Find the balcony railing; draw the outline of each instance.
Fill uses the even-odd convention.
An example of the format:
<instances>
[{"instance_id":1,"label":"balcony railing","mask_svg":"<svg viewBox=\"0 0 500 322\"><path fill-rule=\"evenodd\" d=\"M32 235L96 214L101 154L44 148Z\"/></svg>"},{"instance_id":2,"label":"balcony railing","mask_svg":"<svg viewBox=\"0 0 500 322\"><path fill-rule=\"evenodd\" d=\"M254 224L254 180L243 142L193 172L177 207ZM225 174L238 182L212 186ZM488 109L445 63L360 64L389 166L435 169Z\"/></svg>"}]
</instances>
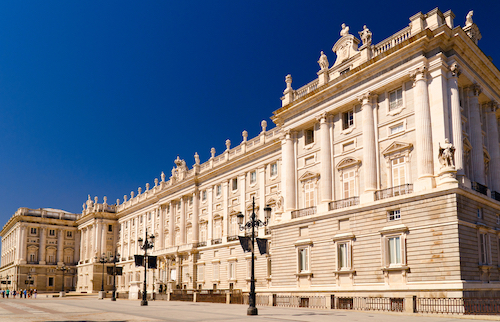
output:
<instances>
[{"instance_id":1,"label":"balcony railing","mask_svg":"<svg viewBox=\"0 0 500 322\"><path fill-rule=\"evenodd\" d=\"M292 220L293 219L301 217L310 216L316 214L316 206L312 206L314 207L310 207L292 211L291 216Z\"/></svg>"},{"instance_id":2,"label":"balcony railing","mask_svg":"<svg viewBox=\"0 0 500 322\"><path fill-rule=\"evenodd\" d=\"M217 244L221 244L222 243L222 239L220 238L216 238L218 239L212 239L211 244L213 245Z\"/></svg>"},{"instance_id":3,"label":"balcony railing","mask_svg":"<svg viewBox=\"0 0 500 322\"><path fill-rule=\"evenodd\" d=\"M197 247L202 247L207 246L207 242L205 241L200 241L202 242L198 242L196 246Z\"/></svg>"},{"instance_id":4,"label":"balcony railing","mask_svg":"<svg viewBox=\"0 0 500 322\"><path fill-rule=\"evenodd\" d=\"M238 240L238 236L236 235L232 235L234 236L228 236L227 239L228 242Z\"/></svg>"},{"instance_id":5,"label":"balcony railing","mask_svg":"<svg viewBox=\"0 0 500 322\"><path fill-rule=\"evenodd\" d=\"M500 193L495 191L492 191L491 194L491 198L496 199L494 200L500 201Z\"/></svg>"},{"instance_id":6,"label":"balcony railing","mask_svg":"<svg viewBox=\"0 0 500 322\"><path fill-rule=\"evenodd\" d=\"M381 190L375 192L375 200L379 200L397 196L413 193L413 184L404 184L406 185L395 186L397 187L392 187L387 189Z\"/></svg>"},{"instance_id":7,"label":"balcony railing","mask_svg":"<svg viewBox=\"0 0 500 322\"><path fill-rule=\"evenodd\" d=\"M472 182L472 189L482 194L487 195L487 191L489 189L485 186L481 184L476 182Z\"/></svg>"},{"instance_id":8,"label":"balcony railing","mask_svg":"<svg viewBox=\"0 0 500 322\"><path fill-rule=\"evenodd\" d=\"M331 202L329 204L329 210L334 210L349 207L356 205L359 205L359 197L355 196L357 197L353 197L340 200Z\"/></svg>"}]
</instances>

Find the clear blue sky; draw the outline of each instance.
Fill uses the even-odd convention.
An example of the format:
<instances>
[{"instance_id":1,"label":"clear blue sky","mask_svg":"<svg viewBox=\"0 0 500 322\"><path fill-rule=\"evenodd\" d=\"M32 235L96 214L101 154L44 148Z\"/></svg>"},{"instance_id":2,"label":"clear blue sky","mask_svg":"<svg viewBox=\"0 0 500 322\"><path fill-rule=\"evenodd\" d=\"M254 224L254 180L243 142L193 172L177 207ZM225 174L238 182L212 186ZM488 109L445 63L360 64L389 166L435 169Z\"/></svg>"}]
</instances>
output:
<instances>
[{"instance_id":1,"label":"clear blue sky","mask_svg":"<svg viewBox=\"0 0 500 322\"><path fill-rule=\"evenodd\" d=\"M425 13L438 6L444 12L450 9L456 14L455 25L463 25L468 11L474 9L474 19L484 36L479 47L500 65L500 46L498 40L500 1L392 1L382 2L288 1L3 1L0 5L0 226L20 207L51 207L79 213L88 194L100 197L107 196L109 204L160 176L162 170L168 175L178 154L191 167L194 162L193 155L198 152L203 163L209 158L211 146L220 154L228 137L236 146L241 140L241 131L248 130L250 139L260 133L260 120L267 119L270 128L274 127L269 118L279 107L286 73L292 74L295 89L315 79L320 51L324 50L332 64L334 56L330 49L339 38L340 25L345 22L355 36L365 23L373 33L373 41L377 43L408 25L410 16L420 11Z\"/></svg>"}]
</instances>

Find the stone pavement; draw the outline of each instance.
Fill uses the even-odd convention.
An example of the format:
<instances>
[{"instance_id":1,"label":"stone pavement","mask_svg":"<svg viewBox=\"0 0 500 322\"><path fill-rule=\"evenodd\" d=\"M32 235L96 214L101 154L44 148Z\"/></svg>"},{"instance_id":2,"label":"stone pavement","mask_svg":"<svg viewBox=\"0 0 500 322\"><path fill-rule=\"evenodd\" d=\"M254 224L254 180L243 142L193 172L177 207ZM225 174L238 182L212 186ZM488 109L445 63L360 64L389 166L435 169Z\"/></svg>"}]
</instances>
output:
<instances>
[{"instance_id":1,"label":"stone pavement","mask_svg":"<svg viewBox=\"0 0 500 322\"><path fill-rule=\"evenodd\" d=\"M115 303L109 299L99 300L94 296L71 297L61 298L48 298L40 295L38 299L6 299L0 298L0 322L41 321L178 321L219 321L230 322L235 321L303 322L344 321L353 322L357 321L386 322L406 321L411 322L424 321L435 322L500 320L498 316L460 316L414 315L390 313L368 312L357 312L341 310L320 310L293 308L259 307L259 316L246 316L247 305L181 302L150 301L148 306L140 306L140 301L119 299Z\"/></svg>"}]
</instances>

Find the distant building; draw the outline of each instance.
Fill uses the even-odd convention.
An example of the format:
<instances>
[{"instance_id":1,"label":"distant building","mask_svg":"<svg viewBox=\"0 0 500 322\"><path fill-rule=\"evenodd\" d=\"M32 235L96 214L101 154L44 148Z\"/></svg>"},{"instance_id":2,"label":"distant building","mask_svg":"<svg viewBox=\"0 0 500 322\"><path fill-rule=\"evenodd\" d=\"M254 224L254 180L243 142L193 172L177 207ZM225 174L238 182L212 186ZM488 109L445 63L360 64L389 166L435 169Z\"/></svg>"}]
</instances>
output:
<instances>
[{"instance_id":1,"label":"distant building","mask_svg":"<svg viewBox=\"0 0 500 322\"><path fill-rule=\"evenodd\" d=\"M64 274L64 290L76 290L76 264L78 258L80 243L79 233L76 223L77 215L66 212L62 210L46 208L38 209L19 208L6 224L0 232L2 239L0 278L2 289L18 290L30 288L39 291L59 292L63 288L62 271L56 268L65 266L68 270Z\"/></svg>"},{"instance_id":2,"label":"distant building","mask_svg":"<svg viewBox=\"0 0 500 322\"><path fill-rule=\"evenodd\" d=\"M264 120L258 137L249 139L246 130L242 134L242 141L232 148L229 139L221 155L212 148L210 160L200 163L197 153L191 168L178 157L168 179L166 174L111 206L89 198L77 220L80 237L77 292L99 291L103 268L95 257L119 251L124 274L117 279L119 292L136 291L143 278L143 268L134 266L133 255L141 253L137 241L147 233L156 236L153 254L159 257L159 268L148 272L149 291L161 289L249 289L251 257L243 252L238 241L239 229L236 215L241 212L248 221L254 199L257 218L264 220L263 207L272 206L270 225L258 230L258 236L270 241L270 255L256 255L257 294L308 297L322 295L323 306L328 306L332 298L379 297L402 299L416 297L464 297L497 296L500 289L500 151L498 127L500 92L500 72L477 46L481 34L469 13L464 27L454 25L454 13L435 9L426 14L418 13L410 18L410 25L377 44L372 44L372 32L365 26L359 33L361 41L344 24L333 49L337 58L331 67L325 53L320 52L318 78L298 89L292 89L292 77L288 74L281 108L274 112L272 119L277 126L269 131Z\"/></svg>"}]
</instances>

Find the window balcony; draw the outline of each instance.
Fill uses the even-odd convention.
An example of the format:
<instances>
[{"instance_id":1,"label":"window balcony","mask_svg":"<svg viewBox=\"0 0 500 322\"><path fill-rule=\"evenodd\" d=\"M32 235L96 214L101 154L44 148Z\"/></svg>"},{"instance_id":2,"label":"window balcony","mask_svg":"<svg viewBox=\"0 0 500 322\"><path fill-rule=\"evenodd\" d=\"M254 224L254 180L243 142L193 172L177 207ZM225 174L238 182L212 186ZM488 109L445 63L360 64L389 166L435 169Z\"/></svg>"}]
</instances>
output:
<instances>
[{"instance_id":1,"label":"window balcony","mask_svg":"<svg viewBox=\"0 0 500 322\"><path fill-rule=\"evenodd\" d=\"M233 241L239 240L238 239L238 235L234 235L232 236L228 236L227 239L228 242Z\"/></svg>"},{"instance_id":2,"label":"window balcony","mask_svg":"<svg viewBox=\"0 0 500 322\"><path fill-rule=\"evenodd\" d=\"M471 188L476 191L484 195L487 195L487 190L489 189L485 186L481 184L476 182L472 182L472 184Z\"/></svg>"},{"instance_id":3,"label":"window balcony","mask_svg":"<svg viewBox=\"0 0 500 322\"><path fill-rule=\"evenodd\" d=\"M222 242L222 238L218 238L216 239L212 239L211 244L213 245L217 244L221 244Z\"/></svg>"},{"instance_id":4,"label":"window balcony","mask_svg":"<svg viewBox=\"0 0 500 322\"><path fill-rule=\"evenodd\" d=\"M500 193L495 191L492 191L491 194L491 198L496 199L494 200L500 201Z\"/></svg>"},{"instance_id":5,"label":"window balcony","mask_svg":"<svg viewBox=\"0 0 500 322\"><path fill-rule=\"evenodd\" d=\"M292 219L309 216L316 214L316 206L312 206L314 207L310 207L292 211L291 216Z\"/></svg>"},{"instance_id":6,"label":"window balcony","mask_svg":"<svg viewBox=\"0 0 500 322\"><path fill-rule=\"evenodd\" d=\"M413 184L404 184L406 185L395 186L397 187L392 187L387 189L381 190L375 192L375 200L380 200L397 196L413 193Z\"/></svg>"},{"instance_id":7,"label":"window balcony","mask_svg":"<svg viewBox=\"0 0 500 322\"><path fill-rule=\"evenodd\" d=\"M348 198L336 201L333 201L329 203L329 209L330 211L333 210L350 207L352 206L359 205L359 197L355 196L355 197Z\"/></svg>"},{"instance_id":8,"label":"window balcony","mask_svg":"<svg viewBox=\"0 0 500 322\"><path fill-rule=\"evenodd\" d=\"M197 247L202 247L207 246L207 242L205 241L200 241L202 242L198 242L196 246Z\"/></svg>"}]
</instances>

